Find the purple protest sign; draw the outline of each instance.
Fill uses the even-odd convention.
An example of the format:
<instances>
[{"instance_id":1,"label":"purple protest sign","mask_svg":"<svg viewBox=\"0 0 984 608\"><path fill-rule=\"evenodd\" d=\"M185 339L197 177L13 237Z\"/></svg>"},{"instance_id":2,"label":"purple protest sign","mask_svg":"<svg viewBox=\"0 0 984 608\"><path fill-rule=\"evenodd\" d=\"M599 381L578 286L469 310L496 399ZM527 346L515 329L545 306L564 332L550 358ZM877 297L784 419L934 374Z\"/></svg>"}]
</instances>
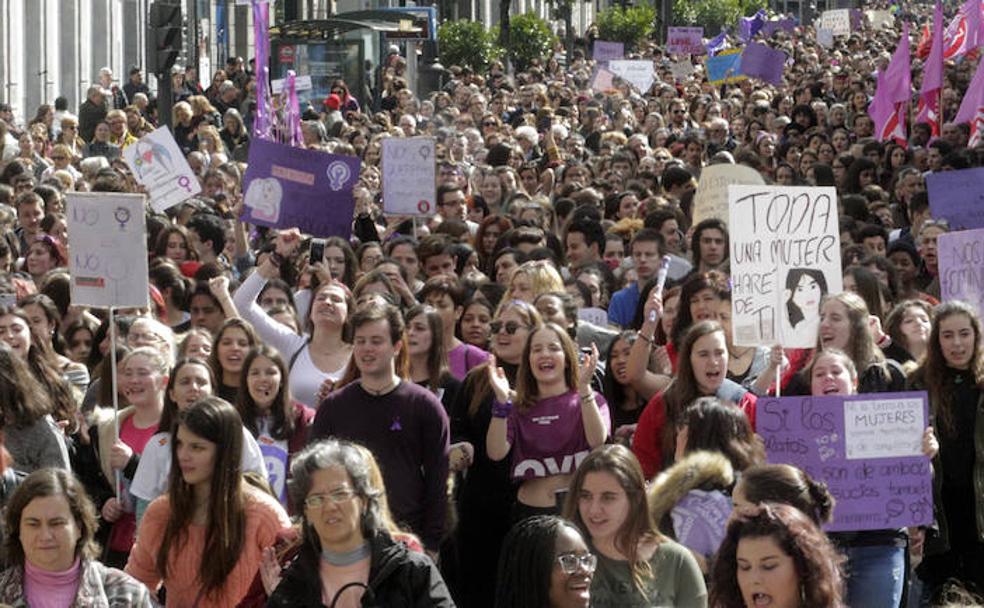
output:
<instances>
[{"instance_id":1,"label":"purple protest sign","mask_svg":"<svg viewBox=\"0 0 984 608\"><path fill-rule=\"evenodd\" d=\"M934 172L926 176L926 183L932 217L947 220L953 230L984 228L984 168L972 168L955 171Z\"/></svg>"},{"instance_id":2,"label":"purple protest sign","mask_svg":"<svg viewBox=\"0 0 984 608\"><path fill-rule=\"evenodd\" d=\"M622 59L624 56L624 42L615 42L596 40L593 45L593 51L592 56L595 61L599 63L603 63L612 60Z\"/></svg>"},{"instance_id":3,"label":"purple protest sign","mask_svg":"<svg viewBox=\"0 0 984 608\"><path fill-rule=\"evenodd\" d=\"M927 396L925 392L868 394L849 396L767 398L759 399L756 410L757 431L764 439L769 462L790 464L800 467L815 479L825 482L836 501L832 522L824 527L828 531L846 531L888 529L931 524L933 517L932 472L930 459L921 454L921 441L928 419Z\"/></svg>"},{"instance_id":4,"label":"purple protest sign","mask_svg":"<svg viewBox=\"0 0 984 608\"><path fill-rule=\"evenodd\" d=\"M671 54L688 55L695 54L700 55L706 52L703 41L703 27L688 27L672 26L668 28L667 37L667 49Z\"/></svg>"},{"instance_id":5,"label":"purple protest sign","mask_svg":"<svg viewBox=\"0 0 984 608\"><path fill-rule=\"evenodd\" d=\"M984 310L984 229L978 229L940 234L938 240L939 275L941 298L944 301L960 300L968 303L975 307L979 316Z\"/></svg>"},{"instance_id":6,"label":"purple protest sign","mask_svg":"<svg viewBox=\"0 0 984 608\"><path fill-rule=\"evenodd\" d=\"M243 221L264 226L287 228L294 227L318 237L339 236L346 238L350 237L354 206L353 189L359 177L360 161L357 157L340 156L254 138L250 146L248 167L244 179L244 198Z\"/></svg>"},{"instance_id":7,"label":"purple protest sign","mask_svg":"<svg viewBox=\"0 0 984 608\"><path fill-rule=\"evenodd\" d=\"M761 30L765 37L770 37L777 31L781 30L788 33L794 33L797 21L793 18L783 18L777 20L767 21Z\"/></svg>"},{"instance_id":8,"label":"purple protest sign","mask_svg":"<svg viewBox=\"0 0 984 608\"><path fill-rule=\"evenodd\" d=\"M747 76L757 78L763 81L778 85L782 84L783 71L787 57L785 53L756 42L751 42L745 48L742 54L741 65L741 73Z\"/></svg>"}]
</instances>

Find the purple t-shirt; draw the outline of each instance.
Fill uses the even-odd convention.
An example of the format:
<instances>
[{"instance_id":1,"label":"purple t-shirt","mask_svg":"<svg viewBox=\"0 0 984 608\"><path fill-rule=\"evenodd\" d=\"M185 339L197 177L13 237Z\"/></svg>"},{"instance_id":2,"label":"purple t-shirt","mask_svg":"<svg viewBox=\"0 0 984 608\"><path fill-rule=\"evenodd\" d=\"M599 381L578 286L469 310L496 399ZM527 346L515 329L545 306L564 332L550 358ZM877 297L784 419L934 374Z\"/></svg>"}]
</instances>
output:
<instances>
[{"instance_id":1,"label":"purple t-shirt","mask_svg":"<svg viewBox=\"0 0 984 608\"><path fill-rule=\"evenodd\" d=\"M448 353L449 367L452 374L459 380L463 381L469 370L484 363L488 360L489 353L473 345L462 342L459 346L455 348Z\"/></svg>"},{"instance_id":2,"label":"purple t-shirt","mask_svg":"<svg viewBox=\"0 0 984 608\"><path fill-rule=\"evenodd\" d=\"M580 399L576 390L561 395L541 400L525 414L521 414L517 407L512 410L507 421L507 440L511 447L511 479L520 480L546 477L559 474L571 474L592 449L586 439L582 420ZM595 399L607 431L611 432L608 406L603 396L596 392Z\"/></svg>"}]
</instances>

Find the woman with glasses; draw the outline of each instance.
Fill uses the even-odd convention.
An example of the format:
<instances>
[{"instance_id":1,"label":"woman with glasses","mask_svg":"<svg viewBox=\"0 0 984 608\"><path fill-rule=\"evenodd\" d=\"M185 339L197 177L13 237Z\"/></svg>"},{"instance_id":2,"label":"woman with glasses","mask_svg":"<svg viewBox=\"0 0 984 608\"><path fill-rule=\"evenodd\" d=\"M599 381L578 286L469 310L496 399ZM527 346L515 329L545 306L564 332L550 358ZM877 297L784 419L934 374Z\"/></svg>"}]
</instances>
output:
<instances>
[{"instance_id":1,"label":"woman with glasses","mask_svg":"<svg viewBox=\"0 0 984 608\"><path fill-rule=\"evenodd\" d=\"M486 448L486 439L491 419L494 394L490 381L488 362L472 370L465 379L451 412L451 443L468 442L473 459L461 484L458 496L459 523L455 533L455 541L458 547L481 547L481 551L462 551L459 557L460 579L471 582L461 590L460 602L466 606L491 607L495 591L494 582L490 576L498 563L500 545L512 522L510 514L515 500L515 490L510 481L508 462L490 460ZM508 383L514 386L528 336L532 329L541 325L541 317L534 307L522 301L512 301L503 304L491 324L492 352Z\"/></svg>"},{"instance_id":2,"label":"woman with glasses","mask_svg":"<svg viewBox=\"0 0 984 608\"><path fill-rule=\"evenodd\" d=\"M661 534L651 515L645 482L639 464L628 449L619 445L606 445L596 449L583 460L572 479L565 506L565 518L574 523L583 534L598 562L591 588L591 598L594 605L627 607L642 606L673 606L679 608L701 608L706 606L707 593L702 574L694 557L686 548Z\"/></svg>"},{"instance_id":3,"label":"woman with glasses","mask_svg":"<svg viewBox=\"0 0 984 608\"><path fill-rule=\"evenodd\" d=\"M328 439L311 445L295 457L291 469L290 493L293 504L303 506L304 541L297 557L283 573L266 606L275 608L333 606L351 608L364 605L451 607L454 603L438 569L424 553L409 550L405 544L394 539L387 521L384 491L373 483L371 456L350 443Z\"/></svg>"},{"instance_id":4,"label":"woman with glasses","mask_svg":"<svg viewBox=\"0 0 984 608\"><path fill-rule=\"evenodd\" d=\"M52 165L45 169L39 178L43 181L53 176L56 171L66 171L71 175L74 182L78 182L82 177L82 173L71 164L76 159L72 149L69 145L62 143L57 143L53 148L50 154Z\"/></svg>"},{"instance_id":5,"label":"woman with glasses","mask_svg":"<svg viewBox=\"0 0 984 608\"><path fill-rule=\"evenodd\" d=\"M286 512L276 499L244 482L240 460L243 438L242 421L232 406L218 398L206 397L179 415L172 448L172 464L167 495L156 499L148 508L141 522L138 537L125 570L155 592L166 585L168 605L204 608L235 605L257 599L248 597L259 569L263 551L274 544L278 536L289 531L290 523Z\"/></svg>"},{"instance_id":6,"label":"woman with glasses","mask_svg":"<svg viewBox=\"0 0 984 608\"><path fill-rule=\"evenodd\" d=\"M597 557L590 552L584 539L574 524L555 516L535 516L517 523L505 537L494 596L494 608L587 608L591 603L592 580L597 566Z\"/></svg>"}]
</instances>

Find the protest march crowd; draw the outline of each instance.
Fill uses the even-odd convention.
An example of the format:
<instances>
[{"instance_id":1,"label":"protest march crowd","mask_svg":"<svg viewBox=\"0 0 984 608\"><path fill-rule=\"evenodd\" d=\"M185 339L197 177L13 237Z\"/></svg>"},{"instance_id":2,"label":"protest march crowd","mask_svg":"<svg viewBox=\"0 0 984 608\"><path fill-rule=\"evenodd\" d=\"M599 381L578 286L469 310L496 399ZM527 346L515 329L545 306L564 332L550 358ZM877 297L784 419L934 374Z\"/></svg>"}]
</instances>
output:
<instances>
[{"instance_id":1,"label":"protest march crowd","mask_svg":"<svg viewBox=\"0 0 984 608\"><path fill-rule=\"evenodd\" d=\"M984 158L984 31L981 0L943 6L903 2L853 11L833 29L757 14L706 43L705 55L679 55L651 42L615 52L591 31L572 51L514 73L498 62L485 74L451 65L441 91L418 98L407 84L405 60L396 48L384 59L378 91L353 91L336 80L327 99L270 110L265 79L234 57L205 86L173 68L173 120L166 129L138 68L121 89L107 69L75 114L60 99L26 123L0 104L0 360L2 556L0 603L19 606L454 606L503 608L677 606L872 607L981 605L984 588L984 350L981 331ZM190 192L165 205L143 172L168 154L155 140L179 150L164 177ZM98 252L131 225L127 195L139 194L139 248ZM104 308L85 298L108 282L136 289L145 305L109 299ZM435 180L414 216L393 212L400 191ZM762 58L712 77L716 60L744 47ZM398 172L385 159L406 137L425 148ZM326 185L294 160L303 154L328 168ZM641 89L619 61L646 62ZM147 278L116 271L138 261Z\"/></svg>"}]
</instances>

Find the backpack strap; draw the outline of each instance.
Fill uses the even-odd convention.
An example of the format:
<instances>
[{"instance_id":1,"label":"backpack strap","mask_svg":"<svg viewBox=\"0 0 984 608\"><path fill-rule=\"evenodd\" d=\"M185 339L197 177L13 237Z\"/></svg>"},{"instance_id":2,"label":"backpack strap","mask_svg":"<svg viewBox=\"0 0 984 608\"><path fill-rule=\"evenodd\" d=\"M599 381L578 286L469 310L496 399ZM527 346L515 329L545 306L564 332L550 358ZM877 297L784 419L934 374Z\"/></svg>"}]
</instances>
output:
<instances>
[{"instance_id":1,"label":"backpack strap","mask_svg":"<svg viewBox=\"0 0 984 608\"><path fill-rule=\"evenodd\" d=\"M312 340L312 337L308 337L302 346L294 352L290 359L288 367L288 375L291 371L297 359L304 349L308 348Z\"/></svg>"}]
</instances>

